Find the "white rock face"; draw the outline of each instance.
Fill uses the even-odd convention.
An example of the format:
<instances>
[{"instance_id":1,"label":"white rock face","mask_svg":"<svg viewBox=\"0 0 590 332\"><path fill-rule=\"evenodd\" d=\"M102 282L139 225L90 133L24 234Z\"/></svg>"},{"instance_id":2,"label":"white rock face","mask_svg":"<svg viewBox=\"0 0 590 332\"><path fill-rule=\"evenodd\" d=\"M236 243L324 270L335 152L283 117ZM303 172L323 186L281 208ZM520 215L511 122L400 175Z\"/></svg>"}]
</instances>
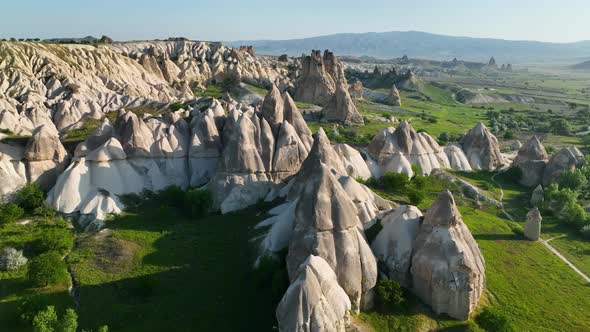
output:
<instances>
[{"instance_id":1,"label":"white rock face","mask_svg":"<svg viewBox=\"0 0 590 332\"><path fill-rule=\"evenodd\" d=\"M66 151L59 139L57 132L49 127L43 125L35 129L31 138L28 142L24 152L24 157L26 161L27 173L29 177L28 182L33 182L39 184L43 189L48 190L54 185L58 175L66 169L68 160L68 156Z\"/></svg>"},{"instance_id":2,"label":"white rock face","mask_svg":"<svg viewBox=\"0 0 590 332\"><path fill-rule=\"evenodd\" d=\"M450 167L453 169L463 171L471 171L472 169L470 164L468 160L460 146L454 144L450 144L446 146L445 145L444 150L446 154L449 159Z\"/></svg>"},{"instance_id":3,"label":"white rock face","mask_svg":"<svg viewBox=\"0 0 590 332\"><path fill-rule=\"evenodd\" d=\"M385 274L388 278L399 281L402 286L407 287L411 287L411 282L410 267L416 238L420 225L422 214L420 210L414 206L410 206L402 205L381 220L381 223L383 227L371 245L372 250L377 258L379 265L379 270Z\"/></svg>"},{"instance_id":4,"label":"white rock face","mask_svg":"<svg viewBox=\"0 0 590 332\"><path fill-rule=\"evenodd\" d=\"M291 332L323 331L328 332L336 331L344 332L350 323L351 303L346 293L338 283L337 276L327 262L319 256L310 255L298 268L293 281L277 307L276 314L280 331Z\"/></svg>"},{"instance_id":5,"label":"white rock face","mask_svg":"<svg viewBox=\"0 0 590 332\"><path fill-rule=\"evenodd\" d=\"M465 135L463 137L460 142L467 158L472 168L476 170L493 170L505 164L506 163L500 151L498 142L496 137L486 128L484 124L480 122Z\"/></svg>"},{"instance_id":6,"label":"white rock face","mask_svg":"<svg viewBox=\"0 0 590 332\"><path fill-rule=\"evenodd\" d=\"M539 209L535 207L527 213L526 218L526 222L524 228L524 236L528 239L532 241L538 241L540 237L541 229L541 224L542 218Z\"/></svg>"},{"instance_id":7,"label":"white rock face","mask_svg":"<svg viewBox=\"0 0 590 332\"><path fill-rule=\"evenodd\" d=\"M22 161L24 154L24 148L20 146L11 145L0 142L0 179L2 179L2 185L0 185L0 201L3 201L11 197L12 194L19 188L23 186L27 183L26 170L25 165Z\"/></svg>"},{"instance_id":8,"label":"white rock face","mask_svg":"<svg viewBox=\"0 0 590 332\"><path fill-rule=\"evenodd\" d=\"M339 283L351 300L353 310L370 307L372 298L372 290L376 282L377 274L376 261L364 237L360 220L357 215L357 209L328 167L317 158L307 166L311 174L301 188L301 195L295 209L295 217L293 234L290 241L287 258L287 267L291 281L295 280L298 267L306 260L309 255L316 255L325 259L335 272Z\"/></svg>"},{"instance_id":9,"label":"white rock face","mask_svg":"<svg viewBox=\"0 0 590 332\"><path fill-rule=\"evenodd\" d=\"M415 248L412 260L411 272L413 283L413 291L426 303L430 305L436 314L446 313L451 317L464 320L468 318L469 314L475 307L485 287L485 270L483 257L475 240L463 222L450 191L444 191L427 211L415 242Z\"/></svg>"},{"instance_id":10,"label":"white rock face","mask_svg":"<svg viewBox=\"0 0 590 332\"><path fill-rule=\"evenodd\" d=\"M360 152L346 144L336 144L334 148L346 170L347 175L356 178L367 179L371 177L371 172L368 167Z\"/></svg>"},{"instance_id":11,"label":"white rock face","mask_svg":"<svg viewBox=\"0 0 590 332\"><path fill-rule=\"evenodd\" d=\"M430 174L434 169L445 168L450 168L449 158L432 137L425 133L417 133L411 125L406 121L402 121L397 128L386 128L379 131L369 145L368 150L369 156L379 164L379 174L374 174L374 176L380 177L386 172L393 172L404 173L410 176L414 175L410 165L415 165L421 168L423 174Z\"/></svg>"},{"instance_id":12,"label":"white rock face","mask_svg":"<svg viewBox=\"0 0 590 332\"><path fill-rule=\"evenodd\" d=\"M539 184L533 191L530 202L532 206L538 207L542 206L542 205L544 201L544 192L543 187Z\"/></svg>"}]
</instances>

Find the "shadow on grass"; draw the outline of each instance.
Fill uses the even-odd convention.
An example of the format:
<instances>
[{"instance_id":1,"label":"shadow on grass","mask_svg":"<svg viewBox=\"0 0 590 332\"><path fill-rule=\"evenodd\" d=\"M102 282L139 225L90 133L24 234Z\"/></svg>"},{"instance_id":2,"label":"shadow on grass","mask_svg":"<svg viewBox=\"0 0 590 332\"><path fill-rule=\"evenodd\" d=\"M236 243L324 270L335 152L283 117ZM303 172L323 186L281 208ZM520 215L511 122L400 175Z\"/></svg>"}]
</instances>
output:
<instances>
[{"instance_id":1,"label":"shadow on grass","mask_svg":"<svg viewBox=\"0 0 590 332\"><path fill-rule=\"evenodd\" d=\"M81 328L93 328L105 324L109 325L111 331L164 331L171 328L175 331L272 331L276 324L274 312L280 298L272 289L270 279L266 284L261 285L252 267L257 254L257 245L250 240L257 234L253 227L261 219L261 207L226 215L212 215L195 221L175 213L160 214L156 211L145 211L140 214L129 214L117 218L107 225L114 231L113 235L140 244L149 253L142 257L140 266L116 281L93 285L82 285L79 290L81 306L79 311Z\"/></svg>"}]
</instances>

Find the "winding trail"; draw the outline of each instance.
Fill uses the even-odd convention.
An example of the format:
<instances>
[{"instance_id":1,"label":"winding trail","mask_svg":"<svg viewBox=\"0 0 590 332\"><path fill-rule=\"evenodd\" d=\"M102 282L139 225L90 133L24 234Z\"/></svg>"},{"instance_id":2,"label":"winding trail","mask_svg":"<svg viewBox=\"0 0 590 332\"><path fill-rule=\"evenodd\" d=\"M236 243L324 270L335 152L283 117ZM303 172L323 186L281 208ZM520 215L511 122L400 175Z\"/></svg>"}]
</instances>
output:
<instances>
[{"instance_id":1,"label":"winding trail","mask_svg":"<svg viewBox=\"0 0 590 332\"><path fill-rule=\"evenodd\" d=\"M552 240L566 236L566 234L564 234L548 239L549 240L540 239L540 242L544 245L553 253L564 262L573 270L583 278L586 282L590 283L590 278L580 270L570 261L560 253L552 246L548 243ZM505 216L511 221L515 222L514 218L505 210L503 201L504 195L503 189L501 184L496 181L495 178L499 173L495 173L491 178L492 182L500 189L500 207Z\"/></svg>"}]
</instances>

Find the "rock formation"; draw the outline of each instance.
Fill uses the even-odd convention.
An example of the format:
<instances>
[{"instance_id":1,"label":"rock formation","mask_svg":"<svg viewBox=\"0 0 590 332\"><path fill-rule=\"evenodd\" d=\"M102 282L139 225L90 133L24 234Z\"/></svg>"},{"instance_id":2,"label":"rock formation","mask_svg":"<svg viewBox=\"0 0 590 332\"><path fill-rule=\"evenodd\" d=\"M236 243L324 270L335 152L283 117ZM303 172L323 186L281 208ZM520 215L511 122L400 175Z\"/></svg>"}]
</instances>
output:
<instances>
[{"instance_id":1,"label":"rock formation","mask_svg":"<svg viewBox=\"0 0 590 332\"><path fill-rule=\"evenodd\" d=\"M326 67L325 59L329 57L329 51L325 50L323 58L319 50L313 50L310 56L303 56L301 59L302 73L295 85L295 100L303 102L322 105L329 101L336 91L336 77L331 76Z\"/></svg>"},{"instance_id":2,"label":"rock formation","mask_svg":"<svg viewBox=\"0 0 590 332\"><path fill-rule=\"evenodd\" d=\"M360 152L346 144L336 144L334 148L344 167L348 176L355 178L360 178L365 180L371 177L371 173L367 165Z\"/></svg>"},{"instance_id":3,"label":"rock formation","mask_svg":"<svg viewBox=\"0 0 590 332\"><path fill-rule=\"evenodd\" d=\"M450 168L457 170L464 171L468 171L468 172L472 170L471 166L464 153L460 146L456 144L450 144L444 147L444 151L448 158L450 164Z\"/></svg>"},{"instance_id":4,"label":"rock formation","mask_svg":"<svg viewBox=\"0 0 590 332\"><path fill-rule=\"evenodd\" d=\"M562 173L566 171L572 171L579 167L583 166L585 162L584 156L578 148L574 147L567 147L562 149L550 157L544 170L542 184L545 186L557 181Z\"/></svg>"},{"instance_id":5,"label":"rock formation","mask_svg":"<svg viewBox=\"0 0 590 332\"><path fill-rule=\"evenodd\" d=\"M351 302L346 293L338 283L337 277L330 265L322 257L310 255L297 269L294 274L294 279L278 306L276 312L277 319L280 331L321 331L330 332L335 331L344 332L350 323Z\"/></svg>"},{"instance_id":6,"label":"rock formation","mask_svg":"<svg viewBox=\"0 0 590 332\"><path fill-rule=\"evenodd\" d=\"M386 172L393 172L404 173L411 177L414 173L411 167L413 165L419 166L423 174L430 174L433 169L444 168L450 168L449 160L445 153L431 136L423 132L417 133L411 125L406 121L402 121L397 128L385 128L378 132L368 146L368 154L376 164L377 167L374 167L375 177L380 177Z\"/></svg>"},{"instance_id":7,"label":"rock formation","mask_svg":"<svg viewBox=\"0 0 590 332\"><path fill-rule=\"evenodd\" d=\"M520 168L522 172L522 176L520 180L521 184L528 187L532 187L536 186L542 182L544 170L548 159L548 155L544 147L535 135L525 145L521 147L512 163L512 167L516 167Z\"/></svg>"},{"instance_id":8,"label":"rock formation","mask_svg":"<svg viewBox=\"0 0 590 332\"><path fill-rule=\"evenodd\" d=\"M367 308L371 305L372 297L372 290L376 282L377 270L375 258L364 237L356 206L327 166L318 159L313 159L308 163L306 173L310 175L301 187L301 194L296 205L293 233L289 245L287 260L287 267L291 281L296 280L298 267L311 255L319 256L325 259L336 274L339 284L350 298L353 310L357 311L362 308Z\"/></svg>"},{"instance_id":9,"label":"rock formation","mask_svg":"<svg viewBox=\"0 0 590 332\"><path fill-rule=\"evenodd\" d=\"M522 144L519 140L515 140L515 141L511 143L510 147L512 151L517 151L521 149L523 145Z\"/></svg>"},{"instance_id":10,"label":"rock formation","mask_svg":"<svg viewBox=\"0 0 590 332\"><path fill-rule=\"evenodd\" d=\"M42 125L34 130L32 137L28 142L24 152L28 177L28 182L33 182L39 184L44 190L48 190L54 185L58 175L66 169L68 160L68 156L66 151L59 139L57 132L44 125Z\"/></svg>"},{"instance_id":11,"label":"rock formation","mask_svg":"<svg viewBox=\"0 0 590 332\"><path fill-rule=\"evenodd\" d=\"M420 226L422 215L421 211L414 206L400 206L381 220L381 224L383 227L371 245L371 247L378 261L379 270L389 278L399 281L402 286L407 287L411 287L411 281L410 268L415 241Z\"/></svg>"},{"instance_id":12,"label":"rock formation","mask_svg":"<svg viewBox=\"0 0 590 332\"><path fill-rule=\"evenodd\" d=\"M389 95L389 103L394 106L402 106L401 101L400 93L395 84L394 84L391 89Z\"/></svg>"},{"instance_id":13,"label":"rock formation","mask_svg":"<svg viewBox=\"0 0 590 332\"><path fill-rule=\"evenodd\" d=\"M538 241L540 237L541 229L541 224L542 218L539 209L535 207L527 213L526 218L526 222L524 228L524 236L528 239L532 241Z\"/></svg>"},{"instance_id":14,"label":"rock formation","mask_svg":"<svg viewBox=\"0 0 590 332\"><path fill-rule=\"evenodd\" d=\"M445 313L454 318L466 320L476 305L485 287L485 270L483 257L475 240L463 222L452 195L449 191L444 191L427 211L415 242L414 253L412 258L411 269L413 291L438 314Z\"/></svg>"},{"instance_id":15,"label":"rock formation","mask_svg":"<svg viewBox=\"0 0 590 332\"><path fill-rule=\"evenodd\" d=\"M541 185L539 184L533 191L532 193L530 202L532 206L539 207L541 207L544 201L544 191Z\"/></svg>"},{"instance_id":16,"label":"rock formation","mask_svg":"<svg viewBox=\"0 0 590 332\"><path fill-rule=\"evenodd\" d=\"M472 168L478 170L493 170L503 165L505 161L500 151L498 142L496 137L486 128L484 124L480 122L465 135L463 137L460 142L467 158Z\"/></svg>"},{"instance_id":17,"label":"rock formation","mask_svg":"<svg viewBox=\"0 0 590 332\"><path fill-rule=\"evenodd\" d=\"M348 93L348 89L345 83L337 83L337 87L335 92L324 108L322 110L322 120L330 122L337 122L345 124L364 123L363 117L359 113L352 99Z\"/></svg>"}]
</instances>

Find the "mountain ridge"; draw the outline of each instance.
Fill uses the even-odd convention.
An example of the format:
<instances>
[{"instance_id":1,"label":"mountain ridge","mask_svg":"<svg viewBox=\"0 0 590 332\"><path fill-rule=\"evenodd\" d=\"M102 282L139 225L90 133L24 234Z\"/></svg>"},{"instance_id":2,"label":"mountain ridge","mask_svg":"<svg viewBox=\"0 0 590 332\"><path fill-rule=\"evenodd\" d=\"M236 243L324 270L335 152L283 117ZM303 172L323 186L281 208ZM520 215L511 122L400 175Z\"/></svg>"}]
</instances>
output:
<instances>
[{"instance_id":1,"label":"mountain ridge","mask_svg":"<svg viewBox=\"0 0 590 332\"><path fill-rule=\"evenodd\" d=\"M305 38L284 40L244 40L225 42L232 46L244 45L253 45L259 53L273 55L287 54L295 56L308 52L312 49L323 49L327 48L339 55L358 56L370 56L382 59L400 57L404 55L416 58L424 58L436 60L449 60L455 57L473 61L486 61L493 55L499 62L516 63L550 62L561 63L575 63L580 58L590 56L590 40L567 43L561 43L519 40L450 36L417 31L390 31L388 32L342 33Z\"/></svg>"}]
</instances>

